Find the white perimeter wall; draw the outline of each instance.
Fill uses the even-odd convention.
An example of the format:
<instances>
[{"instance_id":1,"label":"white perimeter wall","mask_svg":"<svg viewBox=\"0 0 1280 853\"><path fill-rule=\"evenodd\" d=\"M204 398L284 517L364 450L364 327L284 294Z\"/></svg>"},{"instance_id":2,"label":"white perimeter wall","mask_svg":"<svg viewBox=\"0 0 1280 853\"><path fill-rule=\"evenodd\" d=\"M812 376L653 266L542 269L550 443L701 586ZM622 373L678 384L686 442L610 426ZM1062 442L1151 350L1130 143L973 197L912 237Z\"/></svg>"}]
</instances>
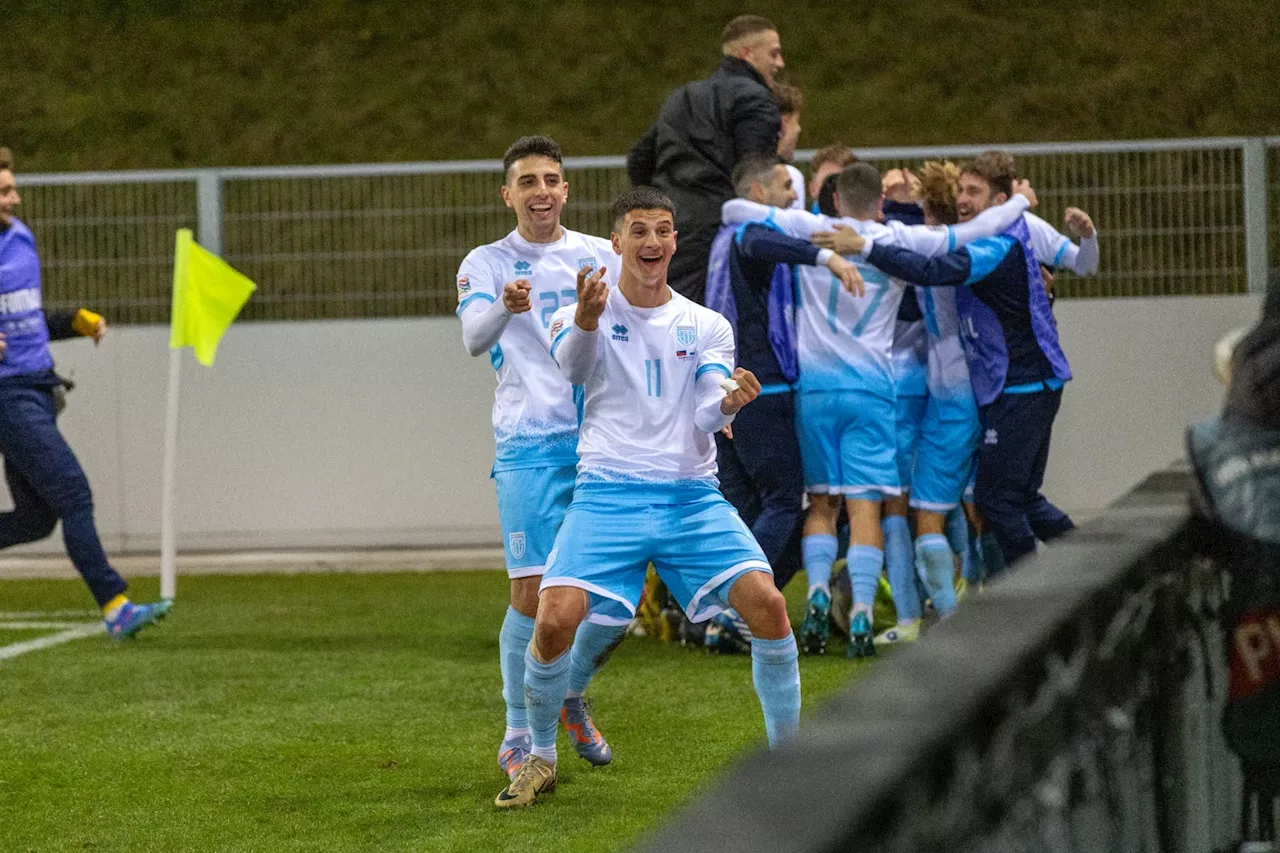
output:
<instances>
[{"instance_id":1,"label":"white perimeter wall","mask_svg":"<svg viewBox=\"0 0 1280 853\"><path fill-rule=\"evenodd\" d=\"M489 415L494 378L487 359L466 357L455 318L242 325L230 329L214 369L203 369L185 356L182 380L177 523L180 549L491 544L500 542L493 488L488 476L493 451ZM1257 319L1260 296L1066 301L1056 308L1062 336L1076 379L1068 387L1056 426L1045 492L1065 509L1093 511L1117 497L1149 472L1180 458L1183 427L1218 410L1223 392L1210 373L1210 347L1224 332ZM60 423L94 485L98 524L109 550L147 551L158 548L168 329L155 327L115 328L99 349L84 340L54 344L59 369L78 383ZM61 537L24 550L57 553ZM0 488L0 509L9 507L8 495Z\"/></svg>"}]
</instances>

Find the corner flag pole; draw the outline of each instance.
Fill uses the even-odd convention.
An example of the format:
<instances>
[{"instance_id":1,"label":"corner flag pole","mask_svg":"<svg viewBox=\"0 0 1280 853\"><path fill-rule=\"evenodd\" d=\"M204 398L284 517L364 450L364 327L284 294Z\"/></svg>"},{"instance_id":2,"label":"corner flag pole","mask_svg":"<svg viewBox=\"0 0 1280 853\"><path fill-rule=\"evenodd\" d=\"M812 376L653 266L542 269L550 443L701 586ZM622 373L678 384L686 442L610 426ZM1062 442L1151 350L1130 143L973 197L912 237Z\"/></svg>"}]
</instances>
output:
<instances>
[{"instance_id":1,"label":"corner flag pole","mask_svg":"<svg viewBox=\"0 0 1280 853\"><path fill-rule=\"evenodd\" d=\"M174 514L176 483L176 465L179 419L179 398L182 350L170 348L170 355L166 407L163 464L160 546L160 595L162 599L174 599L176 591L176 540L174 526Z\"/></svg>"}]
</instances>

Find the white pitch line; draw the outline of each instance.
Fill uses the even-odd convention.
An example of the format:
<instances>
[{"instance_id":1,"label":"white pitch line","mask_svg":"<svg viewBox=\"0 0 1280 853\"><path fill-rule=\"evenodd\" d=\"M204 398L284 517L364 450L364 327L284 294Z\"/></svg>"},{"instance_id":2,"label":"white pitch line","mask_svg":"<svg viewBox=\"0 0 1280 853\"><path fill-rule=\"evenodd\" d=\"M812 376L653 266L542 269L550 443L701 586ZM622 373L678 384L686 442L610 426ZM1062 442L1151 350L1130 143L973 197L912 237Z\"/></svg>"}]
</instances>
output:
<instances>
[{"instance_id":1,"label":"white pitch line","mask_svg":"<svg viewBox=\"0 0 1280 853\"><path fill-rule=\"evenodd\" d=\"M12 659L29 652L36 651L105 632L105 626L101 623L88 624L36 639L0 647L0 661Z\"/></svg>"},{"instance_id":2,"label":"white pitch line","mask_svg":"<svg viewBox=\"0 0 1280 853\"><path fill-rule=\"evenodd\" d=\"M57 621L0 621L0 631L7 630L35 630L46 629L51 630L83 627L86 623L82 621L73 622Z\"/></svg>"},{"instance_id":3,"label":"white pitch line","mask_svg":"<svg viewBox=\"0 0 1280 853\"><path fill-rule=\"evenodd\" d=\"M74 610L36 611L8 612L0 612L0 619L35 620L54 618L76 617L85 618L96 616L96 611L84 609Z\"/></svg>"}]
</instances>

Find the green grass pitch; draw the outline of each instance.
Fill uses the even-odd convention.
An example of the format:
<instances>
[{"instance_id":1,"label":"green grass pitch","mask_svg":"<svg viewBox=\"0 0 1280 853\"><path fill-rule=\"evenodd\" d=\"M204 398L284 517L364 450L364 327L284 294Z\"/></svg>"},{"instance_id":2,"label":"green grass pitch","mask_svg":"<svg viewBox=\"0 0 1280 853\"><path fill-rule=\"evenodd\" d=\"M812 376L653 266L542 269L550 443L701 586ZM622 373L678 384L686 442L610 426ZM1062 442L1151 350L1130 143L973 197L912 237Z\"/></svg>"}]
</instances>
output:
<instances>
[{"instance_id":1,"label":"green grass pitch","mask_svg":"<svg viewBox=\"0 0 1280 853\"><path fill-rule=\"evenodd\" d=\"M98 635L0 662L0 851L34 851L318 851L596 851L624 849L715 778L736 757L763 744L763 725L746 657L719 657L642 639L629 638L590 688L598 723L616 751L613 766L594 769L576 757L562 732L559 791L532 809L513 814L496 812L491 801L505 781L494 760L504 721L496 649L508 584L500 571L417 574L192 577L180 579L179 599L169 619L132 642L116 643ZM68 581L0 581L0 612L90 610L83 584ZM801 660L805 708L810 710L858 671L836 647L827 658ZM802 577L789 589L793 620L802 615ZM144 578L132 591L139 600L156 596L156 581ZM32 638L25 632L0 632L0 645Z\"/></svg>"}]
</instances>

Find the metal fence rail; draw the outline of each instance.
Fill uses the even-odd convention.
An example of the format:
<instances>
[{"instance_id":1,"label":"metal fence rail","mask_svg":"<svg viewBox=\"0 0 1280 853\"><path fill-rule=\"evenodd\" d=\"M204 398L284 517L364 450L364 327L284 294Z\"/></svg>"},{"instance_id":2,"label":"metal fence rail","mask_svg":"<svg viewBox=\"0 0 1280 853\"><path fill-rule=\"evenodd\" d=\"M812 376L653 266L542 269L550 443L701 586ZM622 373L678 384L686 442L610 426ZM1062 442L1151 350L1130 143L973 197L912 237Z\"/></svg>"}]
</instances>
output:
<instances>
[{"instance_id":1,"label":"metal fence rail","mask_svg":"<svg viewBox=\"0 0 1280 853\"><path fill-rule=\"evenodd\" d=\"M196 227L199 239L258 282L260 289L245 311L244 319L277 320L450 314L454 306L453 276L466 251L507 234L514 221L498 195L502 165L495 161L31 175L21 177L26 219L41 242L49 306L94 305L118 323L167 322L173 233L178 227ZM866 149L858 154L886 168L940 158L960 159L994 146L1012 152L1040 195L1039 215L1058 225L1067 206L1081 206L1092 214L1101 232L1102 271L1090 280L1063 274L1054 287L1063 298L1241 293L1264 289L1268 257L1280 259L1280 139L1223 138L1155 141ZM628 184L622 156L567 159L571 196L563 218L568 228L606 235L608 204ZM804 151L796 159L806 163L814 152Z\"/></svg>"}]
</instances>

